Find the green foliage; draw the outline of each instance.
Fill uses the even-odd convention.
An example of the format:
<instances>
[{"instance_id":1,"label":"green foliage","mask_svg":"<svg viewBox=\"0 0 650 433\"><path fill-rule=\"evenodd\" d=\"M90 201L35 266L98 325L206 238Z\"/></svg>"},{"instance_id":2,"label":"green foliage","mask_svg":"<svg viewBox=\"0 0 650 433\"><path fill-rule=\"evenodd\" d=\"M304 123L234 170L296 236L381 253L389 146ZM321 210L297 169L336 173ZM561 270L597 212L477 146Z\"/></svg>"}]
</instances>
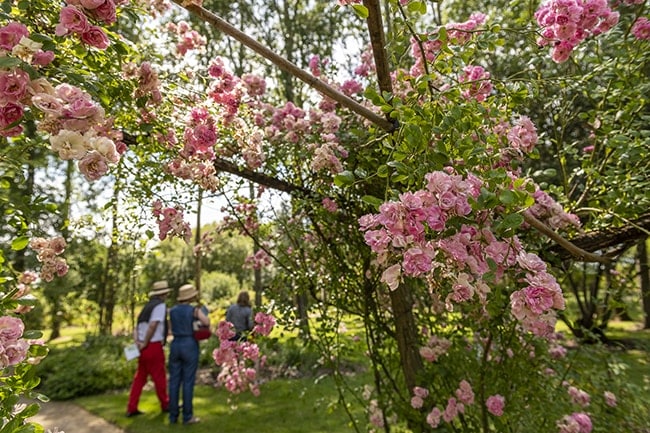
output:
<instances>
[{"instance_id":1,"label":"green foliage","mask_svg":"<svg viewBox=\"0 0 650 433\"><path fill-rule=\"evenodd\" d=\"M129 387L137 364L133 362L127 362L124 356L123 349L127 343L127 339L120 339L102 336L88 336L82 345L56 349L52 349L48 357L37 366L37 373L42 379L38 390L51 399L65 400L87 395L93 395L117 389L124 389Z\"/></svg>"},{"instance_id":2,"label":"green foliage","mask_svg":"<svg viewBox=\"0 0 650 433\"><path fill-rule=\"evenodd\" d=\"M212 272L205 272L201 274L202 298L209 303L218 300L228 300L237 296L237 294L241 289L240 283L235 276L222 272L214 271Z\"/></svg>"}]
</instances>

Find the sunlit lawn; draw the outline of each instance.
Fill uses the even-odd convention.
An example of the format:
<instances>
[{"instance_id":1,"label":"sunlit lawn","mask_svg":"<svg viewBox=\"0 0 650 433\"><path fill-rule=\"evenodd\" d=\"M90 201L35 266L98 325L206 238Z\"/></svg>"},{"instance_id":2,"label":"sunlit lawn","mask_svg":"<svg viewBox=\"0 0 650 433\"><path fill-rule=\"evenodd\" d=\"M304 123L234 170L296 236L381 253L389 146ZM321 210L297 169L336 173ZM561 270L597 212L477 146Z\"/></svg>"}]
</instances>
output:
<instances>
[{"instance_id":1,"label":"sunlit lawn","mask_svg":"<svg viewBox=\"0 0 650 433\"><path fill-rule=\"evenodd\" d=\"M201 420L199 424L188 426L182 426L183 431L218 433L255 432L274 433L301 433L308 432L339 433L355 431L349 424L349 419L341 407L333 407L338 398L332 379L328 378L317 383L313 379L277 380L262 385L262 394L257 397L247 394L242 394L229 401L229 395L225 390L204 386L195 387L194 412ZM164 433L178 430L179 426L169 424L166 416L162 414L154 391L144 391L139 407L145 414L137 417L125 418L125 411L128 393L124 393L79 398L75 402L131 433Z\"/></svg>"}]
</instances>

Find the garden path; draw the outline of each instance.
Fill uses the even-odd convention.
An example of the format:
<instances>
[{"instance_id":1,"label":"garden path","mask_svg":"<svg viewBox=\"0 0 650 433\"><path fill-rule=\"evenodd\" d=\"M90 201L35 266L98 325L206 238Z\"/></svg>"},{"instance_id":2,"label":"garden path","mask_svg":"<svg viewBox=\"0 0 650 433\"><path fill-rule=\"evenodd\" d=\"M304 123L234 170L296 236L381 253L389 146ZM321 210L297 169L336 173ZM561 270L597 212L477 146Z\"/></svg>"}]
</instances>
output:
<instances>
[{"instance_id":1,"label":"garden path","mask_svg":"<svg viewBox=\"0 0 650 433\"><path fill-rule=\"evenodd\" d=\"M61 401L52 401L45 403L39 402L41 408L37 414L29 420L35 422L43 426L46 432L85 433L97 432L106 433L125 433L122 429L91 413L79 406L71 402Z\"/></svg>"}]
</instances>

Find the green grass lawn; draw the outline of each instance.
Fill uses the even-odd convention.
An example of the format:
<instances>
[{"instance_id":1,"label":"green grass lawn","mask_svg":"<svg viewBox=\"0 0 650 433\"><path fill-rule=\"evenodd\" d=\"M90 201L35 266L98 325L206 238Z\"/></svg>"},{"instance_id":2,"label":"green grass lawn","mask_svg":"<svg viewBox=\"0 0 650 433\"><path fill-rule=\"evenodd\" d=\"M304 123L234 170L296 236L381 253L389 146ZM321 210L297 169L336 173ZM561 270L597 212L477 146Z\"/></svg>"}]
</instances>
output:
<instances>
[{"instance_id":1,"label":"green grass lawn","mask_svg":"<svg viewBox=\"0 0 650 433\"><path fill-rule=\"evenodd\" d=\"M147 390L143 393L139 408L146 414L133 418L125 418L128 390L80 398L73 401L130 433L163 433L181 430L206 433L236 433L248 431L258 431L264 433L346 433L355 431L344 409L339 402L339 397L333 378L325 377L318 380L310 377L298 379L276 379L263 384L260 396L255 397L248 393L232 397L225 389L202 385L195 388L194 408L195 416L201 417L201 423L190 426L170 426L165 413L161 413L157 399L153 390ZM586 355L576 359L576 367L581 370L579 362L585 362L586 371L590 371L589 364L606 358L618 365L623 382L630 384L630 391L634 388L633 396L641 405L650 400L650 330L641 330L638 325L625 322L612 322L606 334L611 340L627 342L625 348L611 346L587 345L580 351ZM372 381L368 373L358 373L351 378L352 386L357 387ZM357 419L366 420L359 404L355 404L353 414ZM365 420L359 423L363 432Z\"/></svg>"},{"instance_id":2,"label":"green grass lawn","mask_svg":"<svg viewBox=\"0 0 650 433\"><path fill-rule=\"evenodd\" d=\"M289 379L275 380L262 385L260 396L255 397L248 393L232 397L226 390L205 386L195 387L194 412L201 420L199 424L188 426L182 426L183 430L208 433L234 433L252 431L268 433L326 433L341 433L354 431L347 416L342 408L336 404L338 397L332 378L326 378L317 382L313 379ZM101 395L75 399L76 403L131 433L162 433L178 431L179 425L169 425L166 414L162 414L154 391L144 391L138 408L146 414L136 417L126 419L125 414L128 391L117 394Z\"/></svg>"}]
</instances>

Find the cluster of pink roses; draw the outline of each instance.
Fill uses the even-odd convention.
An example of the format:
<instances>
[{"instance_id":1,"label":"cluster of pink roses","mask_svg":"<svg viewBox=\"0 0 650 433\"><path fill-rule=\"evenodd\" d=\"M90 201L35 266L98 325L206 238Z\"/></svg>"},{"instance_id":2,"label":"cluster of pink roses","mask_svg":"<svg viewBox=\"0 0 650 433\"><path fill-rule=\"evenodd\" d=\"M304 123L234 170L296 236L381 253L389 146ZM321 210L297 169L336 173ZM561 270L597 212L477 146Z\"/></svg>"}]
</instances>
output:
<instances>
[{"instance_id":1,"label":"cluster of pink roses","mask_svg":"<svg viewBox=\"0 0 650 433\"><path fill-rule=\"evenodd\" d=\"M268 254L265 249L259 249L253 254L247 257L244 262L244 267L252 269L261 269L269 266L272 262L271 258Z\"/></svg>"},{"instance_id":2,"label":"cluster of pink roses","mask_svg":"<svg viewBox=\"0 0 650 433\"><path fill-rule=\"evenodd\" d=\"M410 72L413 76L421 76L426 73L425 62L431 63L437 58L444 43L440 38L425 38L419 39L411 38L411 54L415 60L415 64L411 67ZM459 23L449 23L444 26L447 33L447 44L463 45L471 39L472 35L476 28L485 22L486 15L481 13L473 13L467 21Z\"/></svg>"},{"instance_id":3,"label":"cluster of pink roses","mask_svg":"<svg viewBox=\"0 0 650 433\"><path fill-rule=\"evenodd\" d=\"M103 28L93 24L89 21L89 17L107 25L112 24L116 22L116 4L114 0L67 0L68 5L63 7L60 12L59 22L56 27L55 32L56 36L64 36L70 34L78 36L83 43L99 49L105 49L109 46L110 42L106 33Z\"/></svg>"},{"instance_id":4,"label":"cluster of pink roses","mask_svg":"<svg viewBox=\"0 0 650 433\"><path fill-rule=\"evenodd\" d=\"M63 159L72 159L79 160L79 168L88 180L96 180L108 171L108 165L119 161L119 152L126 151L126 146L121 141L121 134L111 128L111 121L105 118L103 108L92 100L89 94L74 86L67 84L61 84L54 88L44 77L32 79L26 72L19 68L0 71L0 136L15 136L21 134L23 130L21 123L26 107L31 105L43 114L38 125L39 130L49 133L52 148ZM53 58L54 53L41 51L41 45L30 40L28 29L21 23L10 23L0 29L0 56L13 55L37 67L48 64ZM119 140L117 146L114 140Z\"/></svg>"},{"instance_id":5,"label":"cluster of pink roses","mask_svg":"<svg viewBox=\"0 0 650 433\"><path fill-rule=\"evenodd\" d=\"M484 70L484 68L480 66L469 65L464 68L462 73L459 78L459 82L469 84L469 86L464 86L461 95L467 99L472 99L480 102L484 102L490 94L492 90L492 84L490 80L490 73Z\"/></svg>"},{"instance_id":6,"label":"cluster of pink roses","mask_svg":"<svg viewBox=\"0 0 650 433\"><path fill-rule=\"evenodd\" d=\"M191 110L183 138L184 142L184 146L180 154L183 158L207 161L213 160L215 156L215 151L214 146L217 140L218 136L216 125L216 120L212 114L204 107L195 107Z\"/></svg>"},{"instance_id":7,"label":"cluster of pink roses","mask_svg":"<svg viewBox=\"0 0 650 433\"><path fill-rule=\"evenodd\" d=\"M168 207L164 209L160 200L156 200L153 204L153 215L156 219L159 227L159 239L163 240L170 236L177 236L189 243L191 236L191 229L188 223L183 220L183 212L181 209Z\"/></svg>"},{"instance_id":8,"label":"cluster of pink roses","mask_svg":"<svg viewBox=\"0 0 650 433\"><path fill-rule=\"evenodd\" d=\"M549 0L541 5L535 13L535 17L538 23L542 28L542 35L538 42L540 46L552 45L552 59L558 63L565 62L570 56L575 47L590 36L594 36L608 31L618 23L619 13L612 11L605 0Z\"/></svg>"},{"instance_id":9,"label":"cluster of pink roses","mask_svg":"<svg viewBox=\"0 0 650 433\"><path fill-rule=\"evenodd\" d=\"M61 237L56 237L48 239L37 237L31 239L29 243L30 248L36 252L38 261L42 263L40 274L40 278L48 282L53 280L54 275L63 276L68 272L68 266L65 259L59 256L65 251L66 245L66 241Z\"/></svg>"},{"instance_id":10,"label":"cluster of pink roses","mask_svg":"<svg viewBox=\"0 0 650 433\"><path fill-rule=\"evenodd\" d=\"M217 381L225 387L229 392L237 394L248 390L255 395L260 395L259 386L257 382L257 369L264 366L266 357L260 356L258 344L248 341L230 341L236 335L232 323L225 321L220 321L216 334L220 340L219 347L213 351L213 359L221 368ZM275 318L271 315L259 312L254 317L255 325L251 332L251 336L268 336L275 324Z\"/></svg>"},{"instance_id":11,"label":"cluster of pink roses","mask_svg":"<svg viewBox=\"0 0 650 433\"><path fill-rule=\"evenodd\" d=\"M588 414L581 412L576 412L566 416L563 419L557 422L558 430L559 433L591 433L593 428L591 420Z\"/></svg>"},{"instance_id":12,"label":"cluster of pink roses","mask_svg":"<svg viewBox=\"0 0 650 433\"><path fill-rule=\"evenodd\" d=\"M191 28L190 24L185 21L180 21L178 24L174 23L169 23L167 26L167 30L175 34L177 38L176 50L178 55L183 57L188 51L203 48L206 44L206 39L196 31Z\"/></svg>"},{"instance_id":13,"label":"cluster of pink roses","mask_svg":"<svg viewBox=\"0 0 650 433\"><path fill-rule=\"evenodd\" d=\"M462 380L455 391L454 396L449 397L443 411L435 405L427 415L426 421L434 429L438 427L441 421L449 423L465 412L465 407L475 404L475 395L470 384L466 380ZM503 396L497 394L487 398L485 403L489 412L496 416L502 416L505 404L505 400ZM413 396L411 400L411 406L416 409L422 408L429 393L427 389L420 387L415 387L413 391Z\"/></svg>"},{"instance_id":14,"label":"cluster of pink roses","mask_svg":"<svg viewBox=\"0 0 650 433\"><path fill-rule=\"evenodd\" d=\"M577 215L566 212L562 206L547 193L536 186L536 191L532 194L536 202L527 210L534 216L539 219L544 221L550 227L556 229L565 229L569 227L580 228L581 223Z\"/></svg>"},{"instance_id":15,"label":"cluster of pink roses","mask_svg":"<svg viewBox=\"0 0 650 433\"><path fill-rule=\"evenodd\" d=\"M220 185L213 162L215 155L215 146L218 136L216 121L215 117L203 106L193 107L188 117L183 137L183 147L178 156L167 165L167 170L176 177L192 180L208 191L216 191ZM175 142L175 138L167 141L171 143Z\"/></svg>"},{"instance_id":16,"label":"cluster of pink roses","mask_svg":"<svg viewBox=\"0 0 650 433\"><path fill-rule=\"evenodd\" d=\"M30 344L22 337L24 330L24 324L20 319L9 316L0 316L0 370L10 366L15 365L25 360Z\"/></svg>"},{"instance_id":17,"label":"cluster of pink roses","mask_svg":"<svg viewBox=\"0 0 650 433\"><path fill-rule=\"evenodd\" d=\"M7 137L17 136L23 132L23 127L20 123L23 119L25 107L30 105L32 96L40 91L41 87L46 84L44 79L31 79L27 72L16 67L0 71L0 135ZM45 66L53 60L55 54L51 51L42 51L42 44L29 39L29 30L23 24L16 22L11 22L0 28L0 58L11 56L19 59L35 68Z\"/></svg>"},{"instance_id":18,"label":"cluster of pink roses","mask_svg":"<svg viewBox=\"0 0 650 433\"><path fill-rule=\"evenodd\" d=\"M155 105L159 104L162 100L162 94L160 90L160 83L158 74L153 68L150 62L143 62L139 67L132 63L124 65L123 70L124 77L128 79L135 79L138 81L138 85L134 92L134 96L137 98L147 98L149 103L150 102Z\"/></svg>"},{"instance_id":19,"label":"cluster of pink roses","mask_svg":"<svg viewBox=\"0 0 650 433\"><path fill-rule=\"evenodd\" d=\"M11 298L17 300L22 298L24 299L28 297L33 298L30 294L31 288L31 284L38 280L39 275L32 271L25 271L19 275L16 288L16 292ZM13 312L19 314L23 314L30 311L35 307L32 305L28 305L22 304L17 307Z\"/></svg>"},{"instance_id":20,"label":"cluster of pink roses","mask_svg":"<svg viewBox=\"0 0 650 433\"><path fill-rule=\"evenodd\" d=\"M32 97L32 104L45 114L39 125L39 129L50 133L50 142L53 151L58 153L60 158L66 160L79 160L78 167L88 181L94 181L105 175L108 171L110 164L116 164L120 158L120 153L126 151L126 146L121 140L123 135L119 131L112 129L112 121L105 118L105 113L103 108L92 100L89 94L77 87L67 84L60 84L54 89L46 87Z\"/></svg>"},{"instance_id":21,"label":"cluster of pink roses","mask_svg":"<svg viewBox=\"0 0 650 433\"><path fill-rule=\"evenodd\" d=\"M224 64L223 59L219 57L212 61L208 71L209 76L213 79L210 85L210 89L208 92L209 97L223 108L223 120L225 124L232 122L239 109L243 93L243 89L240 78L235 76ZM251 80L249 77L249 84Z\"/></svg>"},{"instance_id":22,"label":"cluster of pink roses","mask_svg":"<svg viewBox=\"0 0 650 433\"><path fill-rule=\"evenodd\" d=\"M556 319L555 310L564 309L564 299L560 288L553 276L546 272L546 265L536 255L526 253L516 237L505 240L498 240L490 229L489 221L479 216L474 218L482 222L482 229L464 223L454 234L441 237L448 219L455 216L467 217L472 211L468 198L478 198L482 182L473 175L463 177L442 171L426 174L427 188L413 193L408 192L400 195L400 200L382 203L379 214L364 215L359 221L366 242L377 255L377 264L385 266L381 279L392 290L397 288L403 276L426 278L430 273L440 269L437 280L446 279L450 286L445 302L448 310L453 310L453 304L468 302L476 296L481 304L485 304L490 289L482 277L491 270L489 263L495 264L494 277L498 283L507 271L516 276L526 275L518 281L526 287L511 294L511 307L513 316L520 322L525 330L544 336L552 332ZM391 265L388 261L395 256L402 259Z\"/></svg>"}]
</instances>

